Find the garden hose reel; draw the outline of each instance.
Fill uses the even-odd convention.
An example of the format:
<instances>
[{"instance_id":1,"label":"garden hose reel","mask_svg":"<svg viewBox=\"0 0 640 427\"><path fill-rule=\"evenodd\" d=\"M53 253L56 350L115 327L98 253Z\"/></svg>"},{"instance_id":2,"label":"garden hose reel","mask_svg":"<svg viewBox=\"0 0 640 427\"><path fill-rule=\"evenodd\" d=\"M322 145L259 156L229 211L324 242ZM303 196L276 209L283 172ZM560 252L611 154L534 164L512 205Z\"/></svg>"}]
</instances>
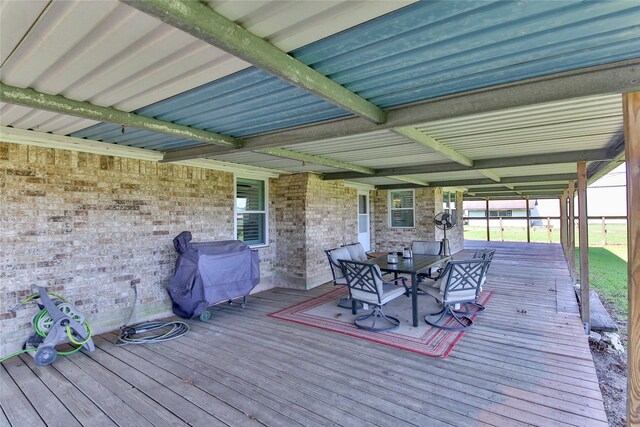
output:
<instances>
[{"instance_id":1,"label":"garden hose reel","mask_svg":"<svg viewBox=\"0 0 640 427\"><path fill-rule=\"evenodd\" d=\"M82 314L77 312L72 305L60 297L54 296L53 301L44 288L39 287L38 292L24 301L40 298L39 306L41 310L32 318L32 324L35 332L26 342L24 346L34 358L36 365L42 366L51 364L56 360L58 353L55 348L59 344L70 342L77 346L76 350L83 348L92 352L95 348L91 336L91 331L87 322Z\"/></svg>"}]
</instances>

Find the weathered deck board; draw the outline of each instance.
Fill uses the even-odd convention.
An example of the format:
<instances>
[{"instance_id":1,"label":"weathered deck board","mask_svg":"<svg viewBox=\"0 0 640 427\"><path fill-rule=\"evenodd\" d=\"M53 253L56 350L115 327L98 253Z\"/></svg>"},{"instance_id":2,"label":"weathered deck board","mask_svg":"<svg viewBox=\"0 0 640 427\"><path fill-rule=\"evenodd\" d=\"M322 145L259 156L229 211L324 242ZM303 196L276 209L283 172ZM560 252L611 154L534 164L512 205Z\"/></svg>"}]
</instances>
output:
<instances>
[{"instance_id":1,"label":"weathered deck board","mask_svg":"<svg viewBox=\"0 0 640 427\"><path fill-rule=\"evenodd\" d=\"M224 304L217 306L210 322L192 321L192 332L179 340L156 345L114 347L112 333L96 339L96 352L60 358L52 367L36 367L27 355L12 359L0 366L0 421L14 426L55 424L39 406L45 404L48 415L65 421L65 425L154 425L209 425L401 426L476 425L607 426L606 418L594 366L579 318L572 283L559 245L468 242L468 250L455 256L461 259L480 246L497 248L485 288L494 292L487 308L446 359L428 357L331 332L266 317L268 313L314 297L334 288L330 284L306 291L278 288L252 296L246 309Z\"/></svg>"}]
</instances>

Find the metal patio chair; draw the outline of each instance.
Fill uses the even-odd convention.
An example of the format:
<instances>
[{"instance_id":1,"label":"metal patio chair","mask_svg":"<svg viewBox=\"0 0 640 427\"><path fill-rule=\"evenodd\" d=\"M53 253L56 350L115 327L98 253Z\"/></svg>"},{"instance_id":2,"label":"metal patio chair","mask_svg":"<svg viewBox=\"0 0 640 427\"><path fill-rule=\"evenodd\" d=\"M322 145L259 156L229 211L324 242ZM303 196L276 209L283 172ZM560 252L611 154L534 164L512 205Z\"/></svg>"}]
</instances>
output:
<instances>
[{"instance_id":1,"label":"metal patio chair","mask_svg":"<svg viewBox=\"0 0 640 427\"><path fill-rule=\"evenodd\" d=\"M455 311L459 314L478 314L484 311L485 307L481 304L477 302L479 295L482 291L485 283L487 275L491 262L496 250L492 249L483 249L485 250L476 251L472 258L476 259L480 259L488 261L485 267L485 271L483 275L481 285L477 288L476 301L472 302L461 304L460 308Z\"/></svg>"},{"instance_id":2,"label":"metal patio chair","mask_svg":"<svg viewBox=\"0 0 640 427\"><path fill-rule=\"evenodd\" d=\"M352 243L341 246L347 249L351 255L351 259L357 261L365 261L370 258L371 258L364 249L363 245L358 242Z\"/></svg>"},{"instance_id":3,"label":"metal patio chair","mask_svg":"<svg viewBox=\"0 0 640 427\"><path fill-rule=\"evenodd\" d=\"M397 318L385 315L381 307L398 296L408 295L409 291L404 277L397 278L391 282L384 281L378 265L355 261L340 260L344 276L346 278L353 300L373 305L373 310L368 314L357 317L354 322L357 327L366 331L378 332L394 330L399 327L400 322ZM376 323L383 323L383 326L376 326ZM401 282L402 286L397 286L397 282Z\"/></svg>"},{"instance_id":4,"label":"metal patio chair","mask_svg":"<svg viewBox=\"0 0 640 427\"><path fill-rule=\"evenodd\" d=\"M422 255L440 255L442 252L442 241L424 241L416 240L412 242L411 249L413 254ZM426 279L433 280L437 279L438 275L442 271L442 267L434 267L430 268L428 272L418 274L418 281L420 282Z\"/></svg>"},{"instance_id":5,"label":"metal patio chair","mask_svg":"<svg viewBox=\"0 0 640 427\"><path fill-rule=\"evenodd\" d=\"M334 285L339 285L348 286L347 280L344 276L339 260L341 259L348 260L352 259L348 248L344 247L337 248L329 249L324 251L329 261L333 278ZM338 307L346 309L353 309L352 299L350 289L347 298L341 298L338 302ZM360 309L362 304L356 302L356 311Z\"/></svg>"},{"instance_id":6,"label":"metal patio chair","mask_svg":"<svg viewBox=\"0 0 640 427\"><path fill-rule=\"evenodd\" d=\"M425 293L435 298L444 307L439 312L426 314L425 319L426 323L437 328L448 330L465 330L473 326L473 321L467 316L467 312L456 311L455 306L459 304L477 304L478 289L484 281L489 261L481 259L470 259L468 260L448 261L443 271L435 282L435 286L430 286L425 289ZM451 319L455 320L452 326L448 325Z\"/></svg>"}]
</instances>

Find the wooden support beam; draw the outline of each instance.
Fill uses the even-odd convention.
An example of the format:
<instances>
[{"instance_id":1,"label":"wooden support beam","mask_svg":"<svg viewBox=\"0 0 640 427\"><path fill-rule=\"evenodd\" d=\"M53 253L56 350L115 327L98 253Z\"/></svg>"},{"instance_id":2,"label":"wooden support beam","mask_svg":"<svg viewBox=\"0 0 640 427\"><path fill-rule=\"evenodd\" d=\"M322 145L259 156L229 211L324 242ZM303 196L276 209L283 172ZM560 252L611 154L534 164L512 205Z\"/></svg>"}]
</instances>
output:
<instances>
[{"instance_id":1,"label":"wooden support beam","mask_svg":"<svg viewBox=\"0 0 640 427\"><path fill-rule=\"evenodd\" d=\"M0 83L0 100L8 103L30 107L95 120L166 134L180 138L218 145L234 147L242 146L242 141L231 137L204 130L159 120L144 116L107 107L96 106L87 102L72 100L59 95L52 95L41 93L29 88L24 89Z\"/></svg>"},{"instance_id":2,"label":"wooden support beam","mask_svg":"<svg viewBox=\"0 0 640 427\"><path fill-rule=\"evenodd\" d=\"M391 176L388 178L390 178L401 181L421 187L429 187L429 182L422 180L419 179L402 176Z\"/></svg>"},{"instance_id":3,"label":"wooden support beam","mask_svg":"<svg viewBox=\"0 0 640 427\"><path fill-rule=\"evenodd\" d=\"M538 193L518 192L497 192L493 193L485 192L478 192L480 193L471 192L476 199L482 199L489 198L493 200L496 199L523 199L527 197L531 198L540 199L557 199L560 195L560 191L555 192L551 191L549 192Z\"/></svg>"},{"instance_id":4,"label":"wooden support beam","mask_svg":"<svg viewBox=\"0 0 640 427\"><path fill-rule=\"evenodd\" d=\"M588 167L587 178L588 176L588 185L592 184L624 162L625 154L625 149L624 128L622 125L619 130L615 133L607 144L608 147L612 154L612 160L608 161L592 162Z\"/></svg>"},{"instance_id":5,"label":"wooden support beam","mask_svg":"<svg viewBox=\"0 0 640 427\"><path fill-rule=\"evenodd\" d=\"M376 171L370 168L351 163L344 162L322 156L308 154L281 148L268 148L266 149L255 150L260 153L288 159L297 160L308 163L333 167L339 169L343 169L371 175Z\"/></svg>"},{"instance_id":6,"label":"wooden support beam","mask_svg":"<svg viewBox=\"0 0 640 427\"><path fill-rule=\"evenodd\" d=\"M526 222L527 224L526 229L527 241L529 244L530 240L530 211L529 198L527 197L525 198L526 208Z\"/></svg>"},{"instance_id":7,"label":"wooden support beam","mask_svg":"<svg viewBox=\"0 0 640 427\"><path fill-rule=\"evenodd\" d=\"M560 240L563 251L563 254L566 260L567 252L567 206L566 208L567 202L567 192L565 189L559 199L560 225Z\"/></svg>"},{"instance_id":8,"label":"wooden support beam","mask_svg":"<svg viewBox=\"0 0 640 427\"><path fill-rule=\"evenodd\" d=\"M471 167L474 165L474 161L455 150L438 142L433 138L414 127L408 126L404 127L400 127L391 129L396 133L419 143L430 148L457 163Z\"/></svg>"},{"instance_id":9,"label":"wooden support beam","mask_svg":"<svg viewBox=\"0 0 640 427\"><path fill-rule=\"evenodd\" d=\"M566 188L566 184L548 184L523 186L517 185L507 184L500 187L480 187L470 188L469 190L475 193L481 193L485 192L498 194L502 192L507 194L511 193L526 192L532 193L539 192L548 192L548 190L553 190L558 193L559 193Z\"/></svg>"},{"instance_id":10,"label":"wooden support beam","mask_svg":"<svg viewBox=\"0 0 640 427\"><path fill-rule=\"evenodd\" d=\"M640 92L623 94L623 115L625 138L625 147L627 188L628 278L628 354L627 391L627 426L640 426L640 420Z\"/></svg>"},{"instance_id":11,"label":"wooden support beam","mask_svg":"<svg viewBox=\"0 0 640 427\"><path fill-rule=\"evenodd\" d=\"M487 242L491 241L490 240L490 232L489 207L489 200L487 197L485 204L486 208L485 212L486 220L486 232Z\"/></svg>"},{"instance_id":12,"label":"wooden support beam","mask_svg":"<svg viewBox=\"0 0 640 427\"><path fill-rule=\"evenodd\" d=\"M484 169L479 171L482 174L486 177L494 181L495 182L501 182L502 180L503 179L499 176L493 171L489 169Z\"/></svg>"},{"instance_id":13,"label":"wooden support beam","mask_svg":"<svg viewBox=\"0 0 640 427\"><path fill-rule=\"evenodd\" d=\"M374 123L385 123L387 114L379 107L347 89L271 44L218 13L205 4L198 1L164 0L120 0L125 4L157 18L195 37L234 55L272 74Z\"/></svg>"},{"instance_id":14,"label":"wooden support beam","mask_svg":"<svg viewBox=\"0 0 640 427\"><path fill-rule=\"evenodd\" d=\"M568 233L569 237L568 242L568 253L569 269L571 277L575 280L576 279L575 256L575 184L575 180L570 180L568 184L568 214L569 218L568 223Z\"/></svg>"},{"instance_id":15,"label":"wooden support beam","mask_svg":"<svg viewBox=\"0 0 640 427\"><path fill-rule=\"evenodd\" d=\"M585 329L585 333L589 334L591 325L590 316L589 272L589 256L587 198L587 169L586 162L579 162L577 165L577 180L579 223L580 272L580 290L581 297L580 301L581 317Z\"/></svg>"},{"instance_id":16,"label":"wooden support beam","mask_svg":"<svg viewBox=\"0 0 640 427\"><path fill-rule=\"evenodd\" d=\"M539 183L550 181L564 181L573 180L577 177L575 173L569 174L560 174L538 175L515 177L508 177L502 178L501 184L516 184ZM465 180L437 181L430 181L430 186L435 187L444 187L451 186L466 187L478 185L487 185L494 184L494 181L489 179L467 179ZM375 187L378 189L397 189L392 185L384 185ZM474 189L470 187L469 191L473 191Z\"/></svg>"},{"instance_id":17,"label":"wooden support beam","mask_svg":"<svg viewBox=\"0 0 640 427\"><path fill-rule=\"evenodd\" d=\"M536 155L506 157L478 160L474 161L474 168L453 162L396 167L391 168L377 169L375 173L375 177L397 175L404 175L427 174L431 173L476 170L507 168L522 166L545 165L567 163L574 163L580 161L609 160L611 155L607 149L594 149L588 150L561 152ZM323 176L324 180L350 179L367 177L366 175L353 172L342 172L338 173L330 173ZM173 157L172 152L165 154L165 160L169 157ZM501 182L511 183L503 178Z\"/></svg>"}]
</instances>

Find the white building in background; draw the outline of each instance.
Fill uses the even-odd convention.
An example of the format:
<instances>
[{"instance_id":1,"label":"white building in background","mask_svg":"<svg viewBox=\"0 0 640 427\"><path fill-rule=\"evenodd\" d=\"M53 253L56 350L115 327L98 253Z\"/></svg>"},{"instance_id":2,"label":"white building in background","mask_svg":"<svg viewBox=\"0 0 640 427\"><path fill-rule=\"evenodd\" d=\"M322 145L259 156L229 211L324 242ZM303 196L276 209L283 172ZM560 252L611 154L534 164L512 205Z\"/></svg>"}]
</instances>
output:
<instances>
[{"instance_id":1,"label":"white building in background","mask_svg":"<svg viewBox=\"0 0 640 427\"><path fill-rule=\"evenodd\" d=\"M526 227L526 219L527 215L526 208L526 201L522 199L517 200L490 200L489 205L490 226L498 226L502 217L503 227ZM485 212L486 208L486 201L463 201L464 216L467 218L466 223L471 226L486 226ZM538 201L533 199L529 201L529 217L539 217L541 214L538 209ZM540 226L544 223L539 219L530 219L530 226Z\"/></svg>"}]
</instances>

